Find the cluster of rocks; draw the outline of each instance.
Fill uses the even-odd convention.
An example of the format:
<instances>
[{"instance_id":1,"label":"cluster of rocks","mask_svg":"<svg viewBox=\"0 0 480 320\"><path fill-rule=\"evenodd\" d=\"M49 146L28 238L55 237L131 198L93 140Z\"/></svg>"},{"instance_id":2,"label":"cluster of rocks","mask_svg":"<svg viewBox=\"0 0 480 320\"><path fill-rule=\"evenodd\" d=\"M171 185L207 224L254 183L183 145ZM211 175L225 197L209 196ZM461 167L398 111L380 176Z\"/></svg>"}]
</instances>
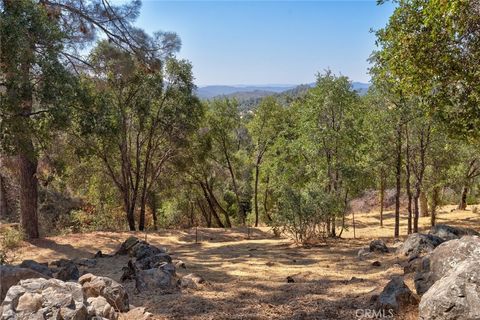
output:
<instances>
[{"instance_id":1,"label":"cluster of rocks","mask_svg":"<svg viewBox=\"0 0 480 320\"><path fill-rule=\"evenodd\" d=\"M117 320L122 319L133 319L144 320L149 319L151 315L142 308L132 308L129 303L128 294L122 286L110 278L97 276L90 274L85 274L79 278L78 282L60 280L53 278L30 278L22 280L9 288L1 305L0 320L53 319L70 319L74 320L103 319ZM13 267L7 272L4 266L0 266L2 270L2 277L9 277Z\"/></svg>"},{"instance_id":2,"label":"cluster of rocks","mask_svg":"<svg viewBox=\"0 0 480 320\"><path fill-rule=\"evenodd\" d=\"M431 229L428 234L411 234L397 250L397 254L407 259L404 265L405 274L414 273L415 294L405 284L402 277L394 277L387 285L379 296L372 297L378 309L395 311L395 312L418 304L419 318L423 320L432 319L440 320L455 319L480 319L480 240L479 233L472 229L460 228L439 224Z\"/></svg>"},{"instance_id":3,"label":"cluster of rocks","mask_svg":"<svg viewBox=\"0 0 480 320\"><path fill-rule=\"evenodd\" d=\"M183 277L179 277L176 272L177 267L185 268L185 265L181 260L174 264L171 257L164 248L159 248L139 239L135 237L129 237L121 246L116 254L125 255L129 255L131 258L123 269L122 281L134 280L136 288L139 292L154 289L171 289L179 287L196 289L206 282L201 276L194 274L189 274Z\"/></svg>"},{"instance_id":4,"label":"cluster of rocks","mask_svg":"<svg viewBox=\"0 0 480 320\"><path fill-rule=\"evenodd\" d=\"M17 266L0 266L0 302L0 320L47 319L70 319L74 320L101 319L107 319L120 320L127 319L144 320L152 316L142 308L133 308L129 303L129 295L123 286L112 279L95 275L88 273L81 275L78 267L93 267L98 263L96 259L109 256L98 252L93 259L59 260L49 264L26 260ZM197 289L205 284L205 279L195 274L191 274L181 277L177 275L176 268L187 268L181 260L174 264L166 249L156 247L135 237L129 237L114 255L129 255L130 258L122 276L121 281L135 280L137 290L186 288Z\"/></svg>"}]
</instances>

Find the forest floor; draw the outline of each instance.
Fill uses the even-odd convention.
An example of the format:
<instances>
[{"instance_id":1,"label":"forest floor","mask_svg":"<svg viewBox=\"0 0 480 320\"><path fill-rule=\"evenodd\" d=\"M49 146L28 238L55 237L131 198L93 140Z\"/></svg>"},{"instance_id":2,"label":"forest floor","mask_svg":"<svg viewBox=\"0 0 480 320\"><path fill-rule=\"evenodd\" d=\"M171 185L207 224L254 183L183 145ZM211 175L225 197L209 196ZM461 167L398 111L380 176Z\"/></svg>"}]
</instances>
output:
<instances>
[{"instance_id":1,"label":"forest floor","mask_svg":"<svg viewBox=\"0 0 480 320\"><path fill-rule=\"evenodd\" d=\"M173 259L179 259L185 262L187 269L179 269L178 274L196 273L205 278L209 283L199 290L188 289L158 292L136 293L132 283L124 283L130 295L130 303L136 306L143 306L154 315L154 319L360 319L356 310L368 308L370 297L380 292L393 275L403 275L402 261L392 253L373 256L365 260L358 260L357 253L360 248L368 245L372 239L383 238L390 247L396 246L393 240L393 212L387 212L384 217L384 228L379 227L378 212L355 214L357 239L353 239L353 228L343 232L342 239L331 240L318 246L298 247L291 240L274 238L269 228L252 228L249 238L246 229L236 228L230 230L198 228L199 243L195 244L195 230L163 230L157 233L149 233L147 239L150 243L167 248ZM75 234L46 238L27 243L18 250L15 257L17 262L28 259L44 262L65 258L91 258L99 249L104 253L113 253L132 232L96 232L87 234ZM480 229L480 214L469 211L451 211L454 206L446 206L438 216L437 222ZM118 281L128 260L127 256L117 256L109 258L101 258L95 267L88 269L92 274L108 276ZM417 319L416 310L395 317L397 319ZM419 219L422 230L429 229L429 217ZM405 225L406 218L402 216L402 234L406 234ZM407 283L413 291L413 280L407 277ZM382 263L380 267L371 266L376 259ZM286 277L291 276L296 283L287 283ZM135 236L144 238L144 233L136 232Z\"/></svg>"}]
</instances>

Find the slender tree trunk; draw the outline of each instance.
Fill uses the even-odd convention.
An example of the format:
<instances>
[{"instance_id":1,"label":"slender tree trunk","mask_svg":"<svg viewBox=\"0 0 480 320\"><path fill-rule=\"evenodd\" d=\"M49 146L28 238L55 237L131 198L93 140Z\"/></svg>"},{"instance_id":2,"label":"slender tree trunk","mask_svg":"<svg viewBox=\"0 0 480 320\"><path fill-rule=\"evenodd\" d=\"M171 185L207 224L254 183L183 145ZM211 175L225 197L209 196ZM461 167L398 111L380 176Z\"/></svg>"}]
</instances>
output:
<instances>
[{"instance_id":1,"label":"slender tree trunk","mask_svg":"<svg viewBox=\"0 0 480 320\"><path fill-rule=\"evenodd\" d=\"M420 212L421 216L425 217L429 216L428 203L427 197L425 193L426 192L421 191L420 194L419 198L420 204Z\"/></svg>"},{"instance_id":2,"label":"slender tree trunk","mask_svg":"<svg viewBox=\"0 0 480 320\"><path fill-rule=\"evenodd\" d=\"M225 143L223 140L224 155L227 162L228 169L231 177L236 200L238 208L238 209L239 216L244 226L246 222L245 219L246 219L242 204L241 203L235 175L232 164L231 163Z\"/></svg>"},{"instance_id":3,"label":"slender tree trunk","mask_svg":"<svg viewBox=\"0 0 480 320\"><path fill-rule=\"evenodd\" d=\"M22 227L28 239L32 239L39 238L37 206L38 196L38 183L36 174L37 170L37 161L33 154L33 145L31 142L27 142L28 148L31 152L23 153L18 156L18 165L19 179L20 195L19 199L20 209L20 218ZM28 153L32 153L31 157Z\"/></svg>"},{"instance_id":4,"label":"slender tree trunk","mask_svg":"<svg viewBox=\"0 0 480 320\"><path fill-rule=\"evenodd\" d=\"M332 220L331 225L331 235L332 237L336 237L336 218L334 215L331 220Z\"/></svg>"},{"instance_id":5,"label":"slender tree trunk","mask_svg":"<svg viewBox=\"0 0 480 320\"><path fill-rule=\"evenodd\" d=\"M218 226L219 227L224 228L224 225L220 219L215 209L215 207L210 197L206 188L203 183L200 183L200 185L204 194L204 196L208 204L212 214Z\"/></svg>"},{"instance_id":6,"label":"slender tree trunk","mask_svg":"<svg viewBox=\"0 0 480 320\"><path fill-rule=\"evenodd\" d=\"M420 193L420 189L417 187L413 200L414 206L414 216L413 231L414 233L418 233L418 229L419 213L419 203Z\"/></svg>"},{"instance_id":7,"label":"slender tree trunk","mask_svg":"<svg viewBox=\"0 0 480 320\"><path fill-rule=\"evenodd\" d=\"M431 214L431 226L435 226L436 222L436 213L439 203L439 198L440 194L439 189L438 187L434 187L432 193Z\"/></svg>"},{"instance_id":8,"label":"slender tree trunk","mask_svg":"<svg viewBox=\"0 0 480 320\"><path fill-rule=\"evenodd\" d=\"M149 205L151 209L152 212L153 228L156 231L158 231L158 224L156 211L157 209L157 198L155 192L149 192L148 198L149 200Z\"/></svg>"},{"instance_id":9,"label":"slender tree trunk","mask_svg":"<svg viewBox=\"0 0 480 320\"><path fill-rule=\"evenodd\" d=\"M269 189L269 176L267 176L265 191L264 195L263 204L265 215L270 223L271 222L274 221L269 213L267 202Z\"/></svg>"},{"instance_id":10,"label":"slender tree trunk","mask_svg":"<svg viewBox=\"0 0 480 320\"><path fill-rule=\"evenodd\" d=\"M467 206L467 199L469 188L465 185L462 189L461 197L460 202L458 208L460 210L466 210Z\"/></svg>"},{"instance_id":11,"label":"slender tree trunk","mask_svg":"<svg viewBox=\"0 0 480 320\"><path fill-rule=\"evenodd\" d=\"M145 224L146 206L146 196L142 195L141 197L140 208L139 227L138 229L141 231L144 231L145 229Z\"/></svg>"},{"instance_id":12,"label":"slender tree trunk","mask_svg":"<svg viewBox=\"0 0 480 320\"><path fill-rule=\"evenodd\" d=\"M397 150L396 151L396 183L395 206L395 218L394 235L395 239L399 237L400 221L400 204L401 182L401 178L402 156L402 131L400 123L397 127L396 146Z\"/></svg>"},{"instance_id":13,"label":"slender tree trunk","mask_svg":"<svg viewBox=\"0 0 480 320\"><path fill-rule=\"evenodd\" d=\"M8 207L6 189L4 179L0 174L0 219L2 219L6 217L8 212ZM1 159L0 162L1 164Z\"/></svg>"},{"instance_id":14,"label":"slender tree trunk","mask_svg":"<svg viewBox=\"0 0 480 320\"><path fill-rule=\"evenodd\" d=\"M407 209L408 213L407 234L411 234L412 232L412 220L413 216L412 209L412 199L413 197L411 187L411 165L410 152L409 137L408 126L406 129L406 164L406 191L408 200L407 205Z\"/></svg>"},{"instance_id":15,"label":"slender tree trunk","mask_svg":"<svg viewBox=\"0 0 480 320\"><path fill-rule=\"evenodd\" d=\"M211 213L209 214L205 209L201 203L202 202L198 199L196 200L198 207L199 207L203 217L204 217L207 227L210 228L211 226Z\"/></svg>"},{"instance_id":16,"label":"slender tree trunk","mask_svg":"<svg viewBox=\"0 0 480 320\"><path fill-rule=\"evenodd\" d=\"M383 229L383 219L384 205L385 189L386 185L385 172L382 168L380 174L380 192L379 196L380 208L380 225Z\"/></svg>"},{"instance_id":17,"label":"slender tree trunk","mask_svg":"<svg viewBox=\"0 0 480 320\"><path fill-rule=\"evenodd\" d=\"M258 191L259 175L260 166L259 168L259 162L257 159L257 162L255 166L255 173L254 192L254 200L255 220L255 227L258 227L259 219L258 197Z\"/></svg>"},{"instance_id":18,"label":"slender tree trunk","mask_svg":"<svg viewBox=\"0 0 480 320\"><path fill-rule=\"evenodd\" d=\"M224 215L226 223L226 227L229 228L231 228L232 227L230 219L228 213L220 204L216 198L211 188L206 181L205 186L206 188L210 196L210 197L213 202L220 210Z\"/></svg>"}]
</instances>

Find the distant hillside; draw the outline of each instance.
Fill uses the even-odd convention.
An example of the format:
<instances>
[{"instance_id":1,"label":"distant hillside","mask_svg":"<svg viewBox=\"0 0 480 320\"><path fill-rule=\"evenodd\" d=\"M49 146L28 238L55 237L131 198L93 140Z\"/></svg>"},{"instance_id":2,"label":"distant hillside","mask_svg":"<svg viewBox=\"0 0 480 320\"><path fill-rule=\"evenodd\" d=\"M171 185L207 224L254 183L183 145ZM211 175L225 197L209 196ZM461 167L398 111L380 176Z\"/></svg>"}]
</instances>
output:
<instances>
[{"instance_id":1,"label":"distant hillside","mask_svg":"<svg viewBox=\"0 0 480 320\"><path fill-rule=\"evenodd\" d=\"M214 85L209 86L199 87L197 90L197 95L201 98L205 99L209 99L218 96L234 94L248 92L265 92L278 93L292 88L296 86L284 85L286 86L230 86Z\"/></svg>"},{"instance_id":2,"label":"distant hillside","mask_svg":"<svg viewBox=\"0 0 480 320\"><path fill-rule=\"evenodd\" d=\"M315 86L315 83L311 83L295 86L223 86L214 86L198 87L197 92L198 96L203 99L209 99L217 97L225 97L237 99L240 105L240 109L245 110L249 110L255 108L263 97L274 96L282 103L286 104L306 93L311 88ZM352 82L352 87L360 95L364 95L368 90L371 84L358 82Z\"/></svg>"}]
</instances>

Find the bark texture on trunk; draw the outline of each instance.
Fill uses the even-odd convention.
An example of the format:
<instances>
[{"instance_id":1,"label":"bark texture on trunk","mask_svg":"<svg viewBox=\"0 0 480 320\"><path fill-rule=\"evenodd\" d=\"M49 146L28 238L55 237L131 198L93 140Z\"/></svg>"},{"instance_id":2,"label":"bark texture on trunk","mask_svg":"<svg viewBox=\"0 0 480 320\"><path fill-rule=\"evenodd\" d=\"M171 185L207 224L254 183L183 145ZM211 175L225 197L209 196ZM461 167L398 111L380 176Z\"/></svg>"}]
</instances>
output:
<instances>
[{"instance_id":1,"label":"bark texture on trunk","mask_svg":"<svg viewBox=\"0 0 480 320\"><path fill-rule=\"evenodd\" d=\"M401 178L402 156L402 132L401 127L399 124L397 128L396 145L396 182L395 205L395 216L394 235L395 239L399 237L400 213L400 204L401 182Z\"/></svg>"},{"instance_id":2,"label":"bark texture on trunk","mask_svg":"<svg viewBox=\"0 0 480 320\"><path fill-rule=\"evenodd\" d=\"M467 186L464 186L462 189L461 197L460 202L458 208L460 210L466 210L467 206L467 201L468 191L469 191Z\"/></svg>"},{"instance_id":3,"label":"bark texture on trunk","mask_svg":"<svg viewBox=\"0 0 480 320\"><path fill-rule=\"evenodd\" d=\"M20 187L19 203L20 207L20 216L21 224L27 238L34 239L39 237L38 220L37 210L38 204L37 205L38 197L38 182L36 174L37 168L37 161L34 157L23 153L18 156L19 188ZM30 142L31 149L29 150L33 151L33 146Z\"/></svg>"}]
</instances>

